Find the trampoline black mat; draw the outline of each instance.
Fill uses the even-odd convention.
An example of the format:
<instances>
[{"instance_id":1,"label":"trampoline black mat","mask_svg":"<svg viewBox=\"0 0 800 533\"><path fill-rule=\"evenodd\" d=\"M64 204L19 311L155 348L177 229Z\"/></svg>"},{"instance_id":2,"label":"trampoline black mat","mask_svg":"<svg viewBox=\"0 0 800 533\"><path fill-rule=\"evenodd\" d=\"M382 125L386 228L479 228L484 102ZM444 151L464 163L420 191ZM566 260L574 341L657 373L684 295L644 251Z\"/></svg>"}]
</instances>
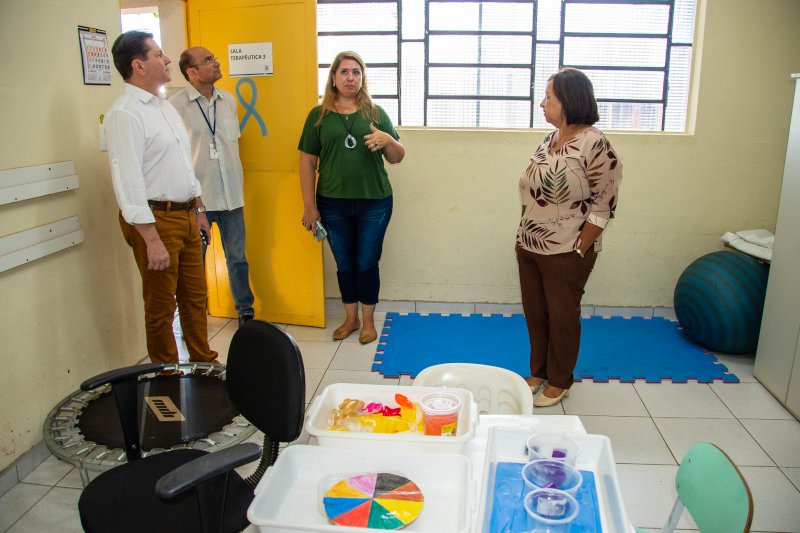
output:
<instances>
[{"instance_id":1,"label":"trampoline black mat","mask_svg":"<svg viewBox=\"0 0 800 533\"><path fill-rule=\"evenodd\" d=\"M228 425L239 413L231 403L228 395L226 382L217 378L198 375L170 375L141 380L138 384L138 411L142 450L147 451L157 448L167 448L204 438ZM108 391L86 405L77 424L86 441L91 441L109 448L124 448L121 426L113 393ZM175 413L169 404L163 401L167 396L179 413ZM156 413L151 405L156 407L160 412Z\"/></svg>"}]
</instances>

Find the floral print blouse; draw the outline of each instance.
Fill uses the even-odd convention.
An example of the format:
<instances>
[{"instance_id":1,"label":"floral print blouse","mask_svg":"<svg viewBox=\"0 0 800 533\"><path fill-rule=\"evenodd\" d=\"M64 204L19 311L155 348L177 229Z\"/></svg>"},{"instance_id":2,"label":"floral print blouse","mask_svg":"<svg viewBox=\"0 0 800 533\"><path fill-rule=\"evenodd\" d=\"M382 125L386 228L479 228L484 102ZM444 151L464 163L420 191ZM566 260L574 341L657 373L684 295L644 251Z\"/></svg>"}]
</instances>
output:
<instances>
[{"instance_id":1,"label":"floral print blouse","mask_svg":"<svg viewBox=\"0 0 800 533\"><path fill-rule=\"evenodd\" d=\"M558 131L548 134L532 157L529 165L520 178L522 213L516 241L521 248L531 252L547 255L571 252L577 249L580 232L587 220L600 228L605 228L609 219L613 218L618 196L618 188L622 178L622 167L610 143L600 131L592 126L581 131L551 155L549 151L558 142ZM594 243L595 252L602 250L601 235Z\"/></svg>"}]
</instances>

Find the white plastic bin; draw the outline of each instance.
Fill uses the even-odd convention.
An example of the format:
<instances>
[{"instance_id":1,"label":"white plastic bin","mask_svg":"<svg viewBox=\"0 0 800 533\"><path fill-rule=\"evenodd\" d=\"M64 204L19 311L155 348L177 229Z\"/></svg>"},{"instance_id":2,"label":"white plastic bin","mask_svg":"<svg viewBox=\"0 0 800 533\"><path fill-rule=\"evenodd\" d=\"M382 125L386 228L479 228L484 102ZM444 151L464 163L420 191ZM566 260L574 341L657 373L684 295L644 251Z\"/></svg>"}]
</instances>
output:
<instances>
[{"instance_id":1,"label":"white plastic bin","mask_svg":"<svg viewBox=\"0 0 800 533\"><path fill-rule=\"evenodd\" d=\"M615 463L609 438L601 435L588 435L568 432L564 435L580 443L581 451L575 466L580 470L591 471L594 475L603 533L634 533L627 517L615 468ZM535 431L516 428L491 427L488 438L475 533L490 533L489 523L493 498L494 476L498 462L528 463L527 440Z\"/></svg>"},{"instance_id":2,"label":"white plastic bin","mask_svg":"<svg viewBox=\"0 0 800 533\"><path fill-rule=\"evenodd\" d=\"M469 533L476 506L478 486L471 478L471 462L461 455L441 454L385 452L372 450L346 450L315 446L295 445L287 448L281 453L274 466L269 468L256 489L256 495L248 510L247 518L258 527L261 533L295 533L299 531L327 533L364 533L365 529L340 526L330 523L318 507L319 481L327 476L357 472L400 472L418 485L425 498L423 510L417 519L402 530L423 533Z\"/></svg>"},{"instance_id":3,"label":"white plastic bin","mask_svg":"<svg viewBox=\"0 0 800 533\"><path fill-rule=\"evenodd\" d=\"M428 393L441 393L443 389L432 387L404 387L398 386L338 383L326 387L321 394L312 402L306 418L305 429L308 434L316 438L319 446L355 449L367 449L393 451L438 453L460 453L465 443L475 436L475 428L478 424L478 411L471 392L463 389L447 389L447 393L457 396L461 401L456 436L428 436L417 433L380 434L336 431L329 431L327 420L331 410L337 408L346 399L363 399L369 397L386 404L395 405L395 394L402 394L412 401L417 402Z\"/></svg>"}]
</instances>

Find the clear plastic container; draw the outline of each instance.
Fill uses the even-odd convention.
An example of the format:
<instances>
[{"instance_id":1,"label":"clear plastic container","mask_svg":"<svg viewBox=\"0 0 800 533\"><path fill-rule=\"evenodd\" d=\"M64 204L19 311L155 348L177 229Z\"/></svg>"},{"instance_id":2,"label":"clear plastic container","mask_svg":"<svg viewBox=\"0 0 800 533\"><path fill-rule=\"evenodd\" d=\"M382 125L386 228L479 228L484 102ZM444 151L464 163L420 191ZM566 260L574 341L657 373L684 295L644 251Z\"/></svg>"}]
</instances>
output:
<instances>
[{"instance_id":1,"label":"clear plastic container","mask_svg":"<svg viewBox=\"0 0 800 533\"><path fill-rule=\"evenodd\" d=\"M528 457L530 461L545 459L551 459L565 462L574 466L581 451L581 447L579 443L572 439L556 433L539 433L531 436L527 441Z\"/></svg>"},{"instance_id":2,"label":"clear plastic container","mask_svg":"<svg viewBox=\"0 0 800 533\"><path fill-rule=\"evenodd\" d=\"M563 491L552 489L541 489L530 492L524 499L524 506L527 513L527 533L569 533L572 524L579 512L579 505L573 496Z\"/></svg>"},{"instance_id":3,"label":"clear plastic container","mask_svg":"<svg viewBox=\"0 0 800 533\"><path fill-rule=\"evenodd\" d=\"M440 392L424 395L418 402L423 413L424 431L424 435L443 436L455 436L457 432L458 417L461 401L458 397L452 394Z\"/></svg>"},{"instance_id":4,"label":"clear plastic container","mask_svg":"<svg viewBox=\"0 0 800 533\"><path fill-rule=\"evenodd\" d=\"M579 470L570 464L558 460L549 459L530 462L522 468L522 477L526 487L525 494L535 490L547 488L554 488L568 493L574 495L581 486L583 481L583 477Z\"/></svg>"}]
</instances>

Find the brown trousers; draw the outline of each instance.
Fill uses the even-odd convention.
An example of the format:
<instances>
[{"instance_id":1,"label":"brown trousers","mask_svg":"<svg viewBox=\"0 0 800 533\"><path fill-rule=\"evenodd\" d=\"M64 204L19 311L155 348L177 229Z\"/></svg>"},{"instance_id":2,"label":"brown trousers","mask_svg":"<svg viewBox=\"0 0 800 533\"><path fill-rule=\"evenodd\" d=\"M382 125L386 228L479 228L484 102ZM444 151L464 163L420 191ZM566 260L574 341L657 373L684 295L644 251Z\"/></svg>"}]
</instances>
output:
<instances>
[{"instance_id":1,"label":"brown trousers","mask_svg":"<svg viewBox=\"0 0 800 533\"><path fill-rule=\"evenodd\" d=\"M577 362L580 345L581 326L580 319L580 304L585 285L595 263L597 255L592 246L583 259L575 252L550 255L537 254L517 247L517 252L523 308L528 329L531 348L530 365L532 376L546 379L554 387L569 389L573 383L573 372Z\"/></svg>"},{"instance_id":2,"label":"brown trousers","mask_svg":"<svg viewBox=\"0 0 800 533\"><path fill-rule=\"evenodd\" d=\"M132 248L142 279L148 354L152 362L178 363L179 358L172 328L177 301L180 311L180 322L191 360L197 362L210 362L218 356L217 352L211 350L208 343L206 307L207 289L201 244L195 216L192 211L153 211L156 229L170 256L170 266L162 271L149 270L146 244L136 228L125 221L120 214L119 220L122 232L127 242Z\"/></svg>"}]
</instances>

